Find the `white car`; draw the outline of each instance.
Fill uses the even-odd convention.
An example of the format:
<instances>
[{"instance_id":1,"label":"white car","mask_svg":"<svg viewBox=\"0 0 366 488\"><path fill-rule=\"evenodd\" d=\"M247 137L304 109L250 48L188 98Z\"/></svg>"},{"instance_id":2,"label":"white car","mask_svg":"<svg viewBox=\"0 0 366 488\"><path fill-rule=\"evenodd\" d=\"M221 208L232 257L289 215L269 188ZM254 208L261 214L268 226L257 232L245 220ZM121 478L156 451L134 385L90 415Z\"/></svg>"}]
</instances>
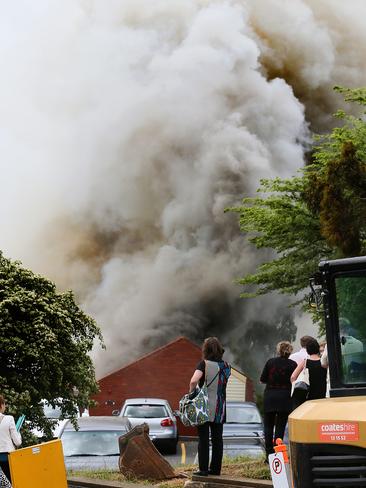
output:
<instances>
[{"instance_id":1,"label":"white car","mask_svg":"<svg viewBox=\"0 0 366 488\"><path fill-rule=\"evenodd\" d=\"M55 438L59 438L63 428L68 421L68 418L61 418L61 408L57 406L54 407L47 402L46 400L42 400L44 413L47 418L57 420L52 430L53 436ZM33 429L32 432L37 438L42 438L44 434L42 430L37 429ZM79 409L76 416L79 418L89 416L89 412L86 408L81 415Z\"/></svg>"},{"instance_id":2,"label":"white car","mask_svg":"<svg viewBox=\"0 0 366 488\"><path fill-rule=\"evenodd\" d=\"M156 446L170 453L175 454L177 450L178 436L177 425L177 421L168 401L164 399L150 398L132 398L125 401L120 412L116 411L112 413L123 417L127 417L132 427L132 428L143 423L147 423L149 427L149 437Z\"/></svg>"},{"instance_id":3,"label":"white car","mask_svg":"<svg viewBox=\"0 0 366 488\"><path fill-rule=\"evenodd\" d=\"M235 457L239 455L246 455L250 457L262 457L264 454L264 430L262 418L255 403L249 402L232 402L228 401L226 405L226 411L227 415L226 422L223 427L224 455L231 457Z\"/></svg>"}]
</instances>

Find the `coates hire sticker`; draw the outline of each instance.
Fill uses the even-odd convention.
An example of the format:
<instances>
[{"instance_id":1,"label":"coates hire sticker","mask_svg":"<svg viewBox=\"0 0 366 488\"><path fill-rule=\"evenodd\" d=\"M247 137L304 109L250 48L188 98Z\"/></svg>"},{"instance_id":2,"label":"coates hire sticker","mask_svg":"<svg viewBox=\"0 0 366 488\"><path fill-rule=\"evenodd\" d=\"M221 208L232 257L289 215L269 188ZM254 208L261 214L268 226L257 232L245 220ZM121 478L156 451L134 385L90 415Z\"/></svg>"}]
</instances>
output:
<instances>
[{"instance_id":1,"label":"coates hire sticker","mask_svg":"<svg viewBox=\"0 0 366 488\"><path fill-rule=\"evenodd\" d=\"M325 423L319 423L319 440L323 442L334 442L355 441L359 441L359 427L358 422L329 422Z\"/></svg>"}]
</instances>

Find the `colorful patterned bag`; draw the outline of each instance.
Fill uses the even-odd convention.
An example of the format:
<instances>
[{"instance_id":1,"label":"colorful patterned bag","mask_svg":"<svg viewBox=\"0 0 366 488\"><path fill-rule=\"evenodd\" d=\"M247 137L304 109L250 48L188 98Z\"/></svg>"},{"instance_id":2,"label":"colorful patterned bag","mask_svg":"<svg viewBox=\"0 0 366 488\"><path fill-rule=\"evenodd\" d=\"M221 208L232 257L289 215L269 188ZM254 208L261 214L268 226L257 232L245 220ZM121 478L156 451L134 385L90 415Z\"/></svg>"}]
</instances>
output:
<instances>
[{"instance_id":1,"label":"colorful patterned bag","mask_svg":"<svg viewBox=\"0 0 366 488\"><path fill-rule=\"evenodd\" d=\"M183 396L179 403L179 407L180 419L185 426L198 426L208 422L210 417L208 395L208 388L210 385L216 378L219 373L219 371L215 376L211 382L207 386L207 366L206 364L205 373L205 381L203 387L196 387L195 391L189 394Z\"/></svg>"},{"instance_id":2,"label":"colorful patterned bag","mask_svg":"<svg viewBox=\"0 0 366 488\"><path fill-rule=\"evenodd\" d=\"M201 388L197 387L196 390L195 395L192 399L192 394L187 394L183 396L179 403L180 418L182 422L185 426L197 426L209 421L208 396L208 392L206 382Z\"/></svg>"},{"instance_id":3,"label":"colorful patterned bag","mask_svg":"<svg viewBox=\"0 0 366 488\"><path fill-rule=\"evenodd\" d=\"M8 479L0 467L0 487L3 488L12 488L12 486Z\"/></svg>"}]
</instances>

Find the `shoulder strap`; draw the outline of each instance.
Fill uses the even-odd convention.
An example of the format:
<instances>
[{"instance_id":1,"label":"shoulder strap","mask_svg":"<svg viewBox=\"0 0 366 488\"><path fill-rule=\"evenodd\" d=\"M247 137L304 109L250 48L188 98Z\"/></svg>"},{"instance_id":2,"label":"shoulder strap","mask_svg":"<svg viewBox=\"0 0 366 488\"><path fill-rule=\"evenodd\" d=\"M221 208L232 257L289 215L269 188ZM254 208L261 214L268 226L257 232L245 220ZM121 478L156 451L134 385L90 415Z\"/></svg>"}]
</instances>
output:
<instances>
[{"instance_id":1,"label":"shoulder strap","mask_svg":"<svg viewBox=\"0 0 366 488\"><path fill-rule=\"evenodd\" d=\"M206 382L207 388L210 386L219 374L220 370L220 367L218 371L216 374L212 380L211 380L209 384L207 384L207 376L206 378Z\"/></svg>"},{"instance_id":2,"label":"shoulder strap","mask_svg":"<svg viewBox=\"0 0 366 488\"><path fill-rule=\"evenodd\" d=\"M0 416L0 425L2 421L4 417L4 416L2 413Z\"/></svg>"}]
</instances>

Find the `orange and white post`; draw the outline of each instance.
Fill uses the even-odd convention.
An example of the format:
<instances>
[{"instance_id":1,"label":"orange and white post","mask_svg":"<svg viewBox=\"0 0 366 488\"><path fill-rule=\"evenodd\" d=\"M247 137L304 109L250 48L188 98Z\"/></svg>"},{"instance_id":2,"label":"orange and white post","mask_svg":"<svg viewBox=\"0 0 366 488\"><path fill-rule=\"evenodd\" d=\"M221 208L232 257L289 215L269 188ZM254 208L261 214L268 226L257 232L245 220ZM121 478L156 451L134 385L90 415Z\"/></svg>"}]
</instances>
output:
<instances>
[{"instance_id":1,"label":"orange and white post","mask_svg":"<svg viewBox=\"0 0 366 488\"><path fill-rule=\"evenodd\" d=\"M276 444L274 448L275 453L270 455L269 455L268 459L270 468L273 485L274 488L291 488L292 484L291 482L289 460L287 449L287 445L283 444L282 439L276 439Z\"/></svg>"}]
</instances>

